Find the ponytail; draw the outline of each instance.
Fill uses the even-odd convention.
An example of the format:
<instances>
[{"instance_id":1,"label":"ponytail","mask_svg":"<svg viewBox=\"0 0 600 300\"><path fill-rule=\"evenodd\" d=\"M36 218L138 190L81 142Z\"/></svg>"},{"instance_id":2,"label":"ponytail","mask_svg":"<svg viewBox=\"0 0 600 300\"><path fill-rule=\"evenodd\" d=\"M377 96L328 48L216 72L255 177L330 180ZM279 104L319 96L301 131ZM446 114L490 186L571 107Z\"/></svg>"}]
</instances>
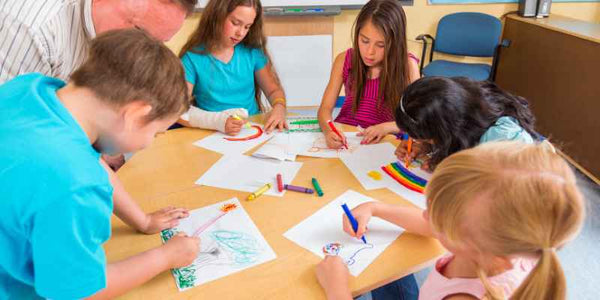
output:
<instances>
[{"instance_id":1,"label":"ponytail","mask_svg":"<svg viewBox=\"0 0 600 300\"><path fill-rule=\"evenodd\" d=\"M549 248L542 251L542 254L536 266L513 294L511 299L566 299L566 282L563 270L561 266L555 250L553 248Z\"/></svg>"}]
</instances>

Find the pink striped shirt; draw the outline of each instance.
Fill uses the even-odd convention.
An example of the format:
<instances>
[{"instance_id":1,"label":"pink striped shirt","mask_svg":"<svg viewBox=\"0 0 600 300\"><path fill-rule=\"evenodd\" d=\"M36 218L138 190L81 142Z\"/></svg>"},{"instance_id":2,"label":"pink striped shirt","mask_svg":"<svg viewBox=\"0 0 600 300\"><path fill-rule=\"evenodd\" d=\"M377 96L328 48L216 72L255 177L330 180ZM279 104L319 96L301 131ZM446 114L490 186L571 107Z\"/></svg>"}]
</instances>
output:
<instances>
[{"instance_id":1,"label":"pink striped shirt","mask_svg":"<svg viewBox=\"0 0 600 300\"><path fill-rule=\"evenodd\" d=\"M366 79L363 89L363 95L359 102L356 112L351 111L354 99L354 93L352 86L351 72L352 62L353 48L349 48L346 53L343 69L343 79L345 90L346 98L339 114L335 120L337 122L355 126L359 125L364 128L386 122L394 121L393 108L389 108L384 102L378 105L377 100L379 92L380 78L370 79ZM413 54L409 53L409 57L418 62L418 60Z\"/></svg>"}]
</instances>

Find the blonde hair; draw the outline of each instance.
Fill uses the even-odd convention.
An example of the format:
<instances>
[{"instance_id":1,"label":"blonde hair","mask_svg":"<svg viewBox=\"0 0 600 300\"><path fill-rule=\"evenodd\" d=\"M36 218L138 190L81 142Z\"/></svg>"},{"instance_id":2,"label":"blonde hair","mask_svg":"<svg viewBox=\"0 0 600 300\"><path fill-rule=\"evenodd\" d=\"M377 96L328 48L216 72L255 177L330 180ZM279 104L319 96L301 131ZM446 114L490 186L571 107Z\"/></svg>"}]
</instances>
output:
<instances>
[{"instance_id":1,"label":"blonde hair","mask_svg":"<svg viewBox=\"0 0 600 300\"><path fill-rule=\"evenodd\" d=\"M576 235L580 229L585 215L583 198L576 185L575 176L566 162L557 154L549 143L530 145L514 142L489 143L453 154L439 164L426 188L430 218L434 230L445 235L450 242L463 243L467 240L481 252L503 257L518 255L540 257L537 265L512 295L511 299L566 299L566 281L555 250ZM476 228L465 226L464 221L468 218L466 209L477 201L482 201L485 205ZM489 282L484 271L480 269L479 275L487 291L487 297L491 299L502 298Z\"/></svg>"}]
</instances>

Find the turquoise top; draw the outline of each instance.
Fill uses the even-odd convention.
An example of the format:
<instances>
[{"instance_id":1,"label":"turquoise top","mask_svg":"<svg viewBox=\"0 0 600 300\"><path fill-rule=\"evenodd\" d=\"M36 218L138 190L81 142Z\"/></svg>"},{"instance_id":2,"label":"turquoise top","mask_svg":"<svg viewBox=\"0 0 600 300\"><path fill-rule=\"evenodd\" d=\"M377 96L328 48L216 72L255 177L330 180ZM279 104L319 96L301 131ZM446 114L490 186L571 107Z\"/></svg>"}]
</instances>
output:
<instances>
[{"instance_id":1,"label":"turquoise top","mask_svg":"<svg viewBox=\"0 0 600 300\"><path fill-rule=\"evenodd\" d=\"M520 126L518 121L512 117L505 116L499 118L494 125L489 128L480 138L480 143L483 143L493 141L519 141L530 144L535 142L530 134L524 129Z\"/></svg>"},{"instance_id":2,"label":"turquoise top","mask_svg":"<svg viewBox=\"0 0 600 300\"><path fill-rule=\"evenodd\" d=\"M212 111L221 111L234 108L245 108L251 116L260 112L255 99L255 73L265 67L267 63L267 58L261 49L249 48L241 44L234 46L233 56L229 62L225 63L210 54L201 54L189 51L181 58L185 71L187 81L194 85L192 93L196 100L196 105L203 110ZM202 50L202 47L196 49Z\"/></svg>"},{"instance_id":3,"label":"turquoise top","mask_svg":"<svg viewBox=\"0 0 600 300\"><path fill-rule=\"evenodd\" d=\"M87 297L106 287L106 261L102 244L109 239L111 232L112 190L107 173L99 163L100 155L91 145L87 135L57 97L56 91L65 85L63 81L34 73L20 76L0 86L0 171L0 280L0 299L30 299L34 298L73 299Z\"/></svg>"}]
</instances>

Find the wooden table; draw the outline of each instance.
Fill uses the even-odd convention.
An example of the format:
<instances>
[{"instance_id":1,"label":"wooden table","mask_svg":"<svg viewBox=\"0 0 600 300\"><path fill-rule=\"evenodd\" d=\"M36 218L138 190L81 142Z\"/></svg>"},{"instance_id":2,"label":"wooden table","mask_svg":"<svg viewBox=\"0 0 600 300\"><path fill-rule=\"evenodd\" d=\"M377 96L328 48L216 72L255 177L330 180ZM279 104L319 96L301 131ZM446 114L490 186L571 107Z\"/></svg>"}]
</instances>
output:
<instances>
[{"instance_id":1,"label":"wooden table","mask_svg":"<svg viewBox=\"0 0 600 300\"><path fill-rule=\"evenodd\" d=\"M566 158L590 178L600 185L600 161L597 156L600 149L600 123L597 116L600 111L600 24L586 22L558 15L550 15L547 19L527 18L511 15L506 18L502 39L510 40L510 46L501 49L497 69L496 81L500 87L525 98L530 102L531 108L537 119L536 126L537 130L556 144L567 154Z\"/></svg>"},{"instance_id":2,"label":"wooden table","mask_svg":"<svg viewBox=\"0 0 600 300\"><path fill-rule=\"evenodd\" d=\"M405 205L409 203L386 189L366 191L339 159L324 159L301 157L297 159L304 164L291 184L310 186L311 177L318 177L324 192L325 196L308 198L306 194L286 192L285 197L262 196L253 202L244 201L249 193L194 185L195 181L219 159L221 154L191 145L195 141L213 133L205 130L184 128L170 131L157 138L152 146L135 154L119 171L118 175L127 189L145 211L152 211L171 205L195 209L235 197L241 200L243 206L277 255L275 260L196 287L183 292L178 292L173 276L168 272L163 273L144 285L124 295L122 299L276 299L323 299L325 296L314 275L315 265L320 261L318 257L282 236L288 230L349 189L353 190L384 202ZM355 296L383 285L430 265L445 251L436 240L408 233L404 233L358 277L350 279L351 289ZM104 246L108 262L114 262L160 245L160 235L144 235L136 232L114 216L112 220L113 236ZM348 126L345 131L354 131ZM389 141L396 142L389 136Z\"/></svg>"}]
</instances>

